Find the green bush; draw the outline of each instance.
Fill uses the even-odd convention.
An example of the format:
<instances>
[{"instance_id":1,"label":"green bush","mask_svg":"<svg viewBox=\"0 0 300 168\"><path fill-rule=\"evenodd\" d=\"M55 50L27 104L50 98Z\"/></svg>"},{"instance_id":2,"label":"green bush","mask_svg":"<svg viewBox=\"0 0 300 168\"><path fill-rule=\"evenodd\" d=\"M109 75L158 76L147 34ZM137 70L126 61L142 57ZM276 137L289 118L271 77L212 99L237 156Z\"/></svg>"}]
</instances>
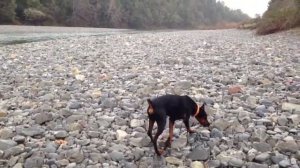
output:
<instances>
[{"instance_id":1,"label":"green bush","mask_svg":"<svg viewBox=\"0 0 300 168\"><path fill-rule=\"evenodd\" d=\"M15 12L16 5L15 0L1 0L0 3L0 23L9 23L14 21L16 13Z\"/></svg>"},{"instance_id":2,"label":"green bush","mask_svg":"<svg viewBox=\"0 0 300 168\"><path fill-rule=\"evenodd\" d=\"M300 8L296 2L300 0L286 0L282 1L276 0L272 0L269 7L258 24L257 30L257 34L263 35L272 33L288 29L295 27L299 25L300 17Z\"/></svg>"},{"instance_id":3,"label":"green bush","mask_svg":"<svg viewBox=\"0 0 300 168\"><path fill-rule=\"evenodd\" d=\"M49 16L43 12L39 10L32 8L28 8L24 10L24 13L26 21L33 24L43 25L44 22L51 23L53 19Z\"/></svg>"}]
</instances>

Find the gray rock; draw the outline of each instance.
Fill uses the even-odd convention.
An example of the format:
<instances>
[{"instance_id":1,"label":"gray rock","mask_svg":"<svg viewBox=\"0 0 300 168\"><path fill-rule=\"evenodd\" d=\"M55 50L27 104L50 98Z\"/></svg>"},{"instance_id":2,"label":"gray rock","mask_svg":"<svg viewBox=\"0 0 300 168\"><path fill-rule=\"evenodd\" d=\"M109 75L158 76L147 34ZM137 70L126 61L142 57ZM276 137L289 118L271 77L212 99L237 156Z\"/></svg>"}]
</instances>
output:
<instances>
[{"instance_id":1,"label":"gray rock","mask_svg":"<svg viewBox=\"0 0 300 168\"><path fill-rule=\"evenodd\" d=\"M183 161L175 157L166 157L165 159L167 163L174 165L181 166L179 165L183 165Z\"/></svg>"},{"instance_id":2,"label":"gray rock","mask_svg":"<svg viewBox=\"0 0 300 168\"><path fill-rule=\"evenodd\" d=\"M138 168L138 166L134 163L129 162L125 162L124 164L124 168Z\"/></svg>"},{"instance_id":3,"label":"gray rock","mask_svg":"<svg viewBox=\"0 0 300 168\"><path fill-rule=\"evenodd\" d=\"M278 152L290 152L294 153L298 151L299 149L299 145L298 147L297 143L293 140L285 142L282 141L277 143L275 147L276 148L280 151Z\"/></svg>"},{"instance_id":4,"label":"gray rock","mask_svg":"<svg viewBox=\"0 0 300 168\"><path fill-rule=\"evenodd\" d=\"M285 159L279 162L279 164L280 166L286 168L284 167L289 167L291 164L289 160Z\"/></svg>"},{"instance_id":5,"label":"gray rock","mask_svg":"<svg viewBox=\"0 0 300 168\"><path fill-rule=\"evenodd\" d=\"M45 153L55 153L57 148L57 145L53 143L48 143L47 142L46 147L44 150Z\"/></svg>"},{"instance_id":6,"label":"gray rock","mask_svg":"<svg viewBox=\"0 0 300 168\"><path fill-rule=\"evenodd\" d=\"M24 146L20 145L19 146L15 146L8 149L4 151L4 158L9 158L9 157L18 155L24 152L25 150Z\"/></svg>"},{"instance_id":7,"label":"gray rock","mask_svg":"<svg viewBox=\"0 0 300 168\"><path fill-rule=\"evenodd\" d=\"M43 112L38 114L34 117L34 119L37 125L38 124L44 124L44 123L52 120L53 118L52 114L51 113Z\"/></svg>"},{"instance_id":8,"label":"gray rock","mask_svg":"<svg viewBox=\"0 0 300 168\"><path fill-rule=\"evenodd\" d=\"M65 159L61 159L63 160L58 160L58 164L61 166L67 166L69 164L69 160Z\"/></svg>"},{"instance_id":9,"label":"gray rock","mask_svg":"<svg viewBox=\"0 0 300 168\"><path fill-rule=\"evenodd\" d=\"M203 102L204 102L208 105L214 105L215 102L214 99L206 97L204 98L203 98L198 101ZM206 110L206 109L205 108L205 110Z\"/></svg>"},{"instance_id":10,"label":"gray rock","mask_svg":"<svg viewBox=\"0 0 300 168\"><path fill-rule=\"evenodd\" d=\"M228 165L230 166L237 167L242 167L244 165L244 161L240 159L236 158L232 158L228 161Z\"/></svg>"},{"instance_id":11,"label":"gray rock","mask_svg":"<svg viewBox=\"0 0 300 168\"><path fill-rule=\"evenodd\" d=\"M245 111L240 111L238 114L238 119L242 124L246 124L250 122L250 120L251 122L250 113Z\"/></svg>"},{"instance_id":12,"label":"gray rock","mask_svg":"<svg viewBox=\"0 0 300 168\"><path fill-rule=\"evenodd\" d=\"M222 119L217 119L216 121L211 124L212 129L213 128L216 128L221 131L223 131L229 127L230 125L230 124L227 120L220 118Z\"/></svg>"},{"instance_id":13,"label":"gray rock","mask_svg":"<svg viewBox=\"0 0 300 168\"><path fill-rule=\"evenodd\" d=\"M81 103L79 102L71 102L69 105L69 109L78 109L82 107Z\"/></svg>"},{"instance_id":14,"label":"gray rock","mask_svg":"<svg viewBox=\"0 0 300 168\"><path fill-rule=\"evenodd\" d=\"M211 168L217 168L221 166L221 164L219 160L209 160L207 163L208 167Z\"/></svg>"},{"instance_id":15,"label":"gray rock","mask_svg":"<svg viewBox=\"0 0 300 168\"><path fill-rule=\"evenodd\" d=\"M176 85L178 88L185 89L189 89L191 86L191 82L186 80L182 80L178 82L177 81Z\"/></svg>"},{"instance_id":16,"label":"gray rock","mask_svg":"<svg viewBox=\"0 0 300 168\"><path fill-rule=\"evenodd\" d=\"M130 122L130 127L134 128L143 126L144 124L144 120L132 119Z\"/></svg>"},{"instance_id":17,"label":"gray rock","mask_svg":"<svg viewBox=\"0 0 300 168\"><path fill-rule=\"evenodd\" d=\"M256 107L255 111L258 116L263 117L264 117L266 112L268 112L268 111L265 105L260 105Z\"/></svg>"},{"instance_id":18,"label":"gray rock","mask_svg":"<svg viewBox=\"0 0 300 168\"><path fill-rule=\"evenodd\" d=\"M280 126L285 126L288 122L288 120L286 116L284 115L282 115L278 117L277 121Z\"/></svg>"},{"instance_id":19,"label":"gray rock","mask_svg":"<svg viewBox=\"0 0 300 168\"><path fill-rule=\"evenodd\" d=\"M249 150L247 154L247 160L249 161L253 161L254 159L257 155L258 151L255 149L253 148Z\"/></svg>"},{"instance_id":20,"label":"gray rock","mask_svg":"<svg viewBox=\"0 0 300 168\"><path fill-rule=\"evenodd\" d=\"M248 139L249 139L251 135L248 133L239 133L235 135L235 138L239 141L248 141Z\"/></svg>"},{"instance_id":21,"label":"gray rock","mask_svg":"<svg viewBox=\"0 0 300 168\"><path fill-rule=\"evenodd\" d=\"M130 138L129 141L130 144L136 147L144 147L148 145L151 141L149 137L145 135L142 137L134 138Z\"/></svg>"},{"instance_id":22,"label":"gray rock","mask_svg":"<svg viewBox=\"0 0 300 168\"><path fill-rule=\"evenodd\" d=\"M295 155L295 158L299 160L300 160L300 151L297 151Z\"/></svg>"},{"instance_id":23,"label":"gray rock","mask_svg":"<svg viewBox=\"0 0 300 168\"><path fill-rule=\"evenodd\" d=\"M113 98L107 98L105 99L101 102L101 103L100 107L105 108L113 108L117 106L116 100Z\"/></svg>"},{"instance_id":24,"label":"gray rock","mask_svg":"<svg viewBox=\"0 0 300 168\"><path fill-rule=\"evenodd\" d=\"M278 153L276 155L272 156L271 157L271 161L275 164L279 164L279 162L287 158L288 157L282 154Z\"/></svg>"},{"instance_id":25,"label":"gray rock","mask_svg":"<svg viewBox=\"0 0 300 168\"><path fill-rule=\"evenodd\" d=\"M175 149L180 149L186 147L187 143L187 138L185 137L182 137L174 139L171 145L172 148Z\"/></svg>"},{"instance_id":26,"label":"gray rock","mask_svg":"<svg viewBox=\"0 0 300 168\"><path fill-rule=\"evenodd\" d=\"M8 139L12 138L14 134L12 129L8 128L4 128L0 130L0 139Z\"/></svg>"},{"instance_id":27,"label":"gray rock","mask_svg":"<svg viewBox=\"0 0 300 168\"><path fill-rule=\"evenodd\" d=\"M119 117L116 117L115 121L116 119L116 124L120 126L128 125L127 124L127 120L124 119Z\"/></svg>"},{"instance_id":28,"label":"gray rock","mask_svg":"<svg viewBox=\"0 0 300 168\"><path fill-rule=\"evenodd\" d=\"M298 104L284 102L283 104L282 102L282 110L285 111L298 111L299 113L300 109L300 105Z\"/></svg>"},{"instance_id":29,"label":"gray rock","mask_svg":"<svg viewBox=\"0 0 300 168\"><path fill-rule=\"evenodd\" d=\"M266 106L267 107L269 107L273 105L273 102L270 100L266 99L263 99L259 100L259 103Z\"/></svg>"},{"instance_id":30,"label":"gray rock","mask_svg":"<svg viewBox=\"0 0 300 168\"><path fill-rule=\"evenodd\" d=\"M143 157L145 153L145 151L140 148L134 148L133 153L134 157L134 161L135 159L136 161Z\"/></svg>"},{"instance_id":31,"label":"gray rock","mask_svg":"<svg viewBox=\"0 0 300 168\"><path fill-rule=\"evenodd\" d=\"M258 98L257 98L253 96L249 96L246 100L247 105L249 105L251 109L254 109L255 108L258 101Z\"/></svg>"},{"instance_id":32,"label":"gray rock","mask_svg":"<svg viewBox=\"0 0 300 168\"><path fill-rule=\"evenodd\" d=\"M77 123L79 121L85 120L88 118L84 115L73 115L69 116L66 120L66 121L68 124L73 123Z\"/></svg>"},{"instance_id":33,"label":"gray rock","mask_svg":"<svg viewBox=\"0 0 300 168\"><path fill-rule=\"evenodd\" d=\"M196 148L191 151L192 152L188 154L187 157L192 160L205 161L209 158L210 154L210 150L202 147L200 146Z\"/></svg>"},{"instance_id":34,"label":"gray rock","mask_svg":"<svg viewBox=\"0 0 300 168\"><path fill-rule=\"evenodd\" d=\"M67 152L67 157L70 162L73 162L80 163L84 160L84 156L82 150L78 148L74 148L76 149L72 149Z\"/></svg>"},{"instance_id":35,"label":"gray rock","mask_svg":"<svg viewBox=\"0 0 300 168\"><path fill-rule=\"evenodd\" d=\"M262 153L256 156L255 159L256 161L262 163L268 161L269 158L270 160L270 154L265 152L266 153Z\"/></svg>"},{"instance_id":36,"label":"gray rock","mask_svg":"<svg viewBox=\"0 0 300 168\"><path fill-rule=\"evenodd\" d=\"M140 161L138 163L139 167L150 167L148 166L155 167L162 167L160 166L165 165L165 161L164 158L160 157L142 157Z\"/></svg>"},{"instance_id":37,"label":"gray rock","mask_svg":"<svg viewBox=\"0 0 300 168\"><path fill-rule=\"evenodd\" d=\"M251 138L255 141L261 142L265 142L268 137L269 137L268 134L267 134L265 129L261 128L255 128L253 133L252 131L252 135Z\"/></svg>"},{"instance_id":38,"label":"gray rock","mask_svg":"<svg viewBox=\"0 0 300 168\"><path fill-rule=\"evenodd\" d=\"M217 128L213 128L210 134L210 137L213 138L222 138L223 136L223 135L222 131L218 130Z\"/></svg>"},{"instance_id":39,"label":"gray rock","mask_svg":"<svg viewBox=\"0 0 300 168\"><path fill-rule=\"evenodd\" d=\"M78 140L76 141L77 143L78 144L82 146L85 146L89 145L91 140L89 139L83 138L82 140Z\"/></svg>"},{"instance_id":40,"label":"gray rock","mask_svg":"<svg viewBox=\"0 0 300 168\"><path fill-rule=\"evenodd\" d=\"M248 162L247 164L247 168L268 168L268 165L266 164L261 164L253 162Z\"/></svg>"},{"instance_id":41,"label":"gray rock","mask_svg":"<svg viewBox=\"0 0 300 168\"><path fill-rule=\"evenodd\" d=\"M25 141L25 137L23 136L18 135L14 137L13 136L13 140L18 143L24 143Z\"/></svg>"},{"instance_id":42,"label":"gray rock","mask_svg":"<svg viewBox=\"0 0 300 168\"><path fill-rule=\"evenodd\" d=\"M110 158L114 161L120 161L124 159L124 156L122 152L114 151L110 153L109 154Z\"/></svg>"},{"instance_id":43,"label":"gray rock","mask_svg":"<svg viewBox=\"0 0 300 168\"><path fill-rule=\"evenodd\" d=\"M100 136L100 132L94 131L89 131L88 134L89 137L92 138L98 138Z\"/></svg>"},{"instance_id":44,"label":"gray rock","mask_svg":"<svg viewBox=\"0 0 300 168\"><path fill-rule=\"evenodd\" d=\"M13 147L17 145L17 143L16 142L12 140L8 140L0 139L0 150L2 150L3 151Z\"/></svg>"},{"instance_id":45,"label":"gray rock","mask_svg":"<svg viewBox=\"0 0 300 168\"><path fill-rule=\"evenodd\" d=\"M20 157L15 156L17 157L11 157L8 162L8 166L13 167L17 162L19 158Z\"/></svg>"},{"instance_id":46,"label":"gray rock","mask_svg":"<svg viewBox=\"0 0 300 168\"><path fill-rule=\"evenodd\" d=\"M101 154L99 153L90 153L90 157L92 161L97 163L102 161L103 158Z\"/></svg>"},{"instance_id":47,"label":"gray rock","mask_svg":"<svg viewBox=\"0 0 300 168\"><path fill-rule=\"evenodd\" d=\"M68 125L67 126L66 130L70 132L75 131L81 131L83 129L83 125L79 123L72 123Z\"/></svg>"},{"instance_id":48,"label":"gray rock","mask_svg":"<svg viewBox=\"0 0 300 168\"><path fill-rule=\"evenodd\" d=\"M254 142L253 144L253 148L260 152L268 152L272 150L272 146L270 144L263 142Z\"/></svg>"},{"instance_id":49,"label":"gray rock","mask_svg":"<svg viewBox=\"0 0 300 168\"><path fill-rule=\"evenodd\" d=\"M273 125L273 123L270 119L262 118L261 119L255 120L255 124L258 125L263 125L267 127L269 126L272 127Z\"/></svg>"},{"instance_id":50,"label":"gray rock","mask_svg":"<svg viewBox=\"0 0 300 168\"><path fill-rule=\"evenodd\" d=\"M68 134L65 130L61 130L63 131L58 131L54 132L54 133L55 138L62 139L60 138L65 138L69 135Z\"/></svg>"},{"instance_id":51,"label":"gray rock","mask_svg":"<svg viewBox=\"0 0 300 168\"><path fill-rule=\"evenodd\" d=\"M208 130L201 130L198 135L199 135L201 139L207 139L205 138L209 139L210 137L210 131Z\"/></svg>"},{"instance_id":52,"label":"gray rock","mask_svg":"<svg viewBox=\"0 0 300 168\"><path fill-rule=\"evenodd\" d=\"M68 168L74 168L78 165L75 163L70 163L65 167Z\"/></svg>"},{"instance_id":53,"label":"gray rock","mask_svg":"<svg viewBox=\"0 0 300 168\"><path fill-rule=\"evenodd\" d=\"M236 124L234 124L230 127L235 131L233 132L240 133L244 133L245 131L245 130L244 126L238 123Z\"/></svg>"},{"instance_id":54,"label":"gray rock","mask_svg":"<svg viewBox=\"0 0 300 168\"><path fill-rule=\"evenodd\" d=\"M72 115L73 113L67 109L62 109L61 108L60 113L62 116L67 118L68 117Z\"/></svg>"},{"instance_id":55,"label":"gray rock","mask_svg":"<svg viewBox=\"0 0 300 168\"><path fill-rule=\"evenodd\" d=\"M15 168L23 168L23 163L17 163L12 167Z\"/></svg>"},{"instance_id":56,"label":"gray rock","mask_svg":"<svg viewBox=\"0 0 300 168\"><path fill-rule=\"evenodd\" d=\"M40 157L29 157L31 158L27 158L24 164L24 168L37 168L42 167L42 166L44 162L44 158Z\"/></svg>"},{"instance_id":57,"label":"gray rock","mask_svg":"<svg viewBox=\"0 0 300 168\"><path fill-rule=\"evenodd\" d=\"M288 120L290 120L293 125L296 126L300 123L300 115L296 114L294 114L289 116L288 115Z\"/></svg>"},{"instance_id":58,"label":"gray rock","mask_svg":"<svg viewBox=\"0 0 300 168\"><path fill-rule=\"evenodd\" d=\"M16 130L17 133L21 135L27 136L31 136L31 137L40 135L44 134L45 130L42 127L38 126L31 126L33 127L25 128L17 127Z\"/></svg>"}]
</instances>

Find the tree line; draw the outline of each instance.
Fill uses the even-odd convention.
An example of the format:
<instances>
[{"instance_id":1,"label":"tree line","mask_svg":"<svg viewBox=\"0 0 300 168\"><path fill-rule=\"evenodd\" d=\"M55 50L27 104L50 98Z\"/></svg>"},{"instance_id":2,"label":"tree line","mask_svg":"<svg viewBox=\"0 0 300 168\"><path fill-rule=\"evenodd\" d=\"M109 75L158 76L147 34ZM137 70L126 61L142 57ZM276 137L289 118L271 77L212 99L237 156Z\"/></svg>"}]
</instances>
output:
<instances>
[{"instance_id":1,"label":"tree line","mask_svg":"<svg viewBox=\"0 0 300 168\"><path fill-rule=\"evenodd\" d=\"M5 24L10 23L17 24L40 25L52 25L75 26L103 27L120 28L191 28L203 25L213 25L222 22L226 23L239 22L250 18L240 10L232 10L225 6L224 3L214 0L0 0L0 24Z\"/></svg>"}]
</instances>

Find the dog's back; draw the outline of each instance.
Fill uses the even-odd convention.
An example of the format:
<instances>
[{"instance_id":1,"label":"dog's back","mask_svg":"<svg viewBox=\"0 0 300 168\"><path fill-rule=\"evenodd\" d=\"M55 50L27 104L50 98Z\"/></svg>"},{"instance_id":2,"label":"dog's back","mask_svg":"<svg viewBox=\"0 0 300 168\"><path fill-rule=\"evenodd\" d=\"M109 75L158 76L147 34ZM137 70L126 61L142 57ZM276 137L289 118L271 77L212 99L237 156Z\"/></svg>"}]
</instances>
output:
<instances>
[{"instance_id":1,"label":"dog's back","mask_svg":"<svg viewBox=\"0 0 300 168\"><path fill-rule=\"evenodd\" d=\"M157 114L164 115L163 113L168 116L172 119L175 120L184 118L188 115L191 115L195 109L197 105L189 96L169 95L165 95L163 96L162 96L152 100L153 106Z\"/></svg>"}]
</instances>

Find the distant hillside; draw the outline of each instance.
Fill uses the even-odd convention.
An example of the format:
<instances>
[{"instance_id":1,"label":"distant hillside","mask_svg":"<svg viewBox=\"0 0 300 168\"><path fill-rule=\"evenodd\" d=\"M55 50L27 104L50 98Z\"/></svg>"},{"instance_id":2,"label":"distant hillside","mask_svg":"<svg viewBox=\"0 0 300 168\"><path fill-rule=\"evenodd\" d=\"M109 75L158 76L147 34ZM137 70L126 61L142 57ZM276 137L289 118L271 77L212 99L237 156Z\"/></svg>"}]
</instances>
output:
<instances>
[{"instance_id":1,"label":"distant hillside","mask_svg":"<svg viewBox=\"0 0 300 168\"><path fill-rule=\"evenodd\" d=\"M268 10L265 12L261 18L260 17L247 21L240 25L240 28L252 29L256 29L256 33L260 35L264 35L274 33L279 31L286 30L291 28L300 27L300 0L270 0Z\"/></svg>"},{"instance_id":2,"label":"distant hillside","mask_svg":"<svg viewBox=\"0 0 300 168\"><path fill-rule=\"evenodd\" d=\"M269 4L268 10L266 11L262 17L262 18L258 24L257 29L257 34L268 34L283 30L284 30L300 26L300 0L271 0Z\"/></svg>"},{"instance_id":3,"label":"distant hillside","mask_svg":"<svg viewBox=\"0 0 300 168\"><path fill-rule=\"evenodd\" d=\"M237 23L250 18L239 10L232 10L227 7L221 2L214 0L0 0L0 24L16 24L39 25L52 25L75 26L101 27L122 28L195 28L203 26L208 26L220 24L221 23Z\"/></svg>"}]
</instances>

